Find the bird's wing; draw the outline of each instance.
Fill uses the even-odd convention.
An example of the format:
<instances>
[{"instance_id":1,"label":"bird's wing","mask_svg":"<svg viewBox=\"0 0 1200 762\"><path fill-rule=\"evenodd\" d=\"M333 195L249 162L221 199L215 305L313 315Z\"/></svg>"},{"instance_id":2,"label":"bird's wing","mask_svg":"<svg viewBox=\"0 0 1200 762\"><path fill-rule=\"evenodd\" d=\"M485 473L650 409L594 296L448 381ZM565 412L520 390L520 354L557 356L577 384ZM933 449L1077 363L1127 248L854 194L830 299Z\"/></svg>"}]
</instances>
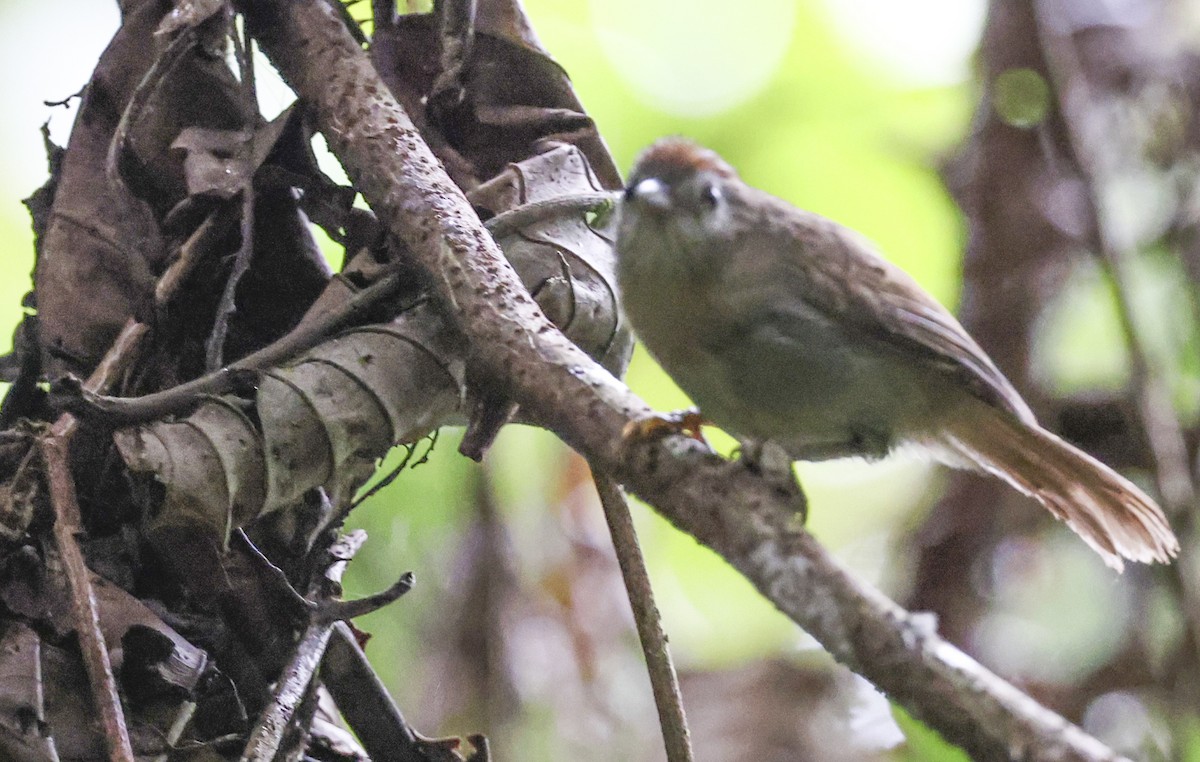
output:
<instances>
[{"instance_id":1,"label":"bird's wing","mask_svg":"<svg viewBox=\"0 0 1200 762\"><path fill-rule=\"evenodd\" d=\"M774 222L759 225L733 265L755 274L744 283L772 284L766 288L800 299L806 310L814 310L845 327L846 331L928 365L931 372L948 373L958 377L979 399L1007 410L1024 420L1033 421L1032 413L1017 391L955 318L906 273L877 254L874 246L861 235L828 219L797 209L772 197ZM762 254L769 248L790 253L781 260ZM781 227L779 219L786 213L798 224ZM772 300L778 309L780 293Z\"/></svg>"}]
</instances>

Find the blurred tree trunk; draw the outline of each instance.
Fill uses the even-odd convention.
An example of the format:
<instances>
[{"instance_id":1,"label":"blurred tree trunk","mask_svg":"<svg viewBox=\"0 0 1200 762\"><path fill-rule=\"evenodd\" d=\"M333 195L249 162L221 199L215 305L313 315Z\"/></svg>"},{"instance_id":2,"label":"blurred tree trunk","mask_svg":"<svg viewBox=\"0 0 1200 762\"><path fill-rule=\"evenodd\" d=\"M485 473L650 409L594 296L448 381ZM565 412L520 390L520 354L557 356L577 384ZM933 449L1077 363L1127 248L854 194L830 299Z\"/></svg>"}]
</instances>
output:
<instances>
[{"instance_id":1,"label":"blurred tree trunk","mask_svg":"<svg viewBox=\"0 0 1200 762\"><path fill-rule=\"evenodd\" d=\"M946 181L967 218L968 238L964 261L960 320L1041 417L1047 416L1049 400L1033 383L1030 372L1035 327L1048 298L1062 287L1075 238L1046 215L1046 202L1053 194L1066 192L1062 204L1070 206L1072 189L1069 154L1056 113L1027 126L1006 122L995 107L997 80L1006 72L1024 69L1048 76L1037 32L1032 0L991 2L980 50L981 94L968 140L945 168ZM938 612L940 629L954 642L969 645L971 632L987 604L989 560L1000 538L1011 535L1018 517L1035 516L1033 512L1004 511L1004 506L1024 500L998 481L967 472L953 472L946 493L917 534L918 560L915 583L908 602L916 609Z\"/></svg>"},{"instance_id":2,"label":"blurred tree trunk","mask_svg":"<svg viewBox=\"0 0 1200 762\"><path fill-rule=\"evenodd\" d=\"M1190 264L1196 217L1190 207L1196 185L1197 140L1192 115L1197 111L1196 55L1170 34L1174 17L1186 12L1182 4L1158 2L1118 7L1086 0L991 2L980 54L981 96L968 140L945 169L946 181L966 215L969 235L964 267L962 321L1051 427L1115 467L1149 473L1184 545L1182 560L1153 578L1141 572L1123 580L1143 608L1154 594L1166 594L1183 615L1182 635L1158 666L1145 645L1154 635L1144 614L1111 659L1078 685L1037 684L1034 693L1070 717L1080 718L1096 696L1116 690L1165 690L1176 717L1190 699L1169 687L1174 680L1194 681L1197 666L1188 549L1193 531L1194 491L1190 465L1174 466L1170 458L1194 460L1195 434L1183 432L1190 454L1168 455L1154 440L1182 427L1169 399L1147 396L1148 384L1177 385L1192 360L1163 353L1194 353L1194 346L1169 347L1169 338L1145 335L1148 318L1138 314L1129 281L1132 259L1167 253L1166 279L1186 284L1194 304L1197 282ZM944 496L915 534L919 550L910 606L937 612L941 629L955 642L973 650L995 586L997 549L1016 534L1037 532L1032 513L1004 510L1016 500L992 482L955 473ZM1114 312L1122 317L1133 371L1122 396L1104 393L1065 398L1031 375L1042 318L1074 269L1081 266L1098 268L1113 288ZM1186 336L1195 330L1195 311L1170 302L1154 305ZM1132 210L1110 202L1129 182L1157 196ZM1115 237L1122 242L1125 263L1111 263Z\"/></svg>"}]
</instances>

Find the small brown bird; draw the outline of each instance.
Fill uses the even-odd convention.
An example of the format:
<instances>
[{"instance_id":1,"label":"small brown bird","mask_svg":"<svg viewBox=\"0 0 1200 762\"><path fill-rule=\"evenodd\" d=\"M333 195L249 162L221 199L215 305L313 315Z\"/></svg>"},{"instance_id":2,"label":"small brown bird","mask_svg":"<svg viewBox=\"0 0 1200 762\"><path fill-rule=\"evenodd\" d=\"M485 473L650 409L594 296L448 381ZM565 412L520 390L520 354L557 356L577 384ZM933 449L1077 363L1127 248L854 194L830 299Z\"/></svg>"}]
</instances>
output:
<instances>
[{"instance_id":1,"label":"small brown bird","mask_svg":"<svg viewBox=\"0 0 1200 762\"><path fill-rule=\"evenodd\" d=\"M1114 569L1123 569L1123 560L1168 562L1179 550L1178 542L1157 504L1125 478L1038 425L1027 404L956 319L905 273L879 256L868 241L850 229L746 185L720 156L687 140L672 137L652 145L637 161L621 205L616 251L618 281L627 318L651 354L698 406L703 416L743 440L745 453L777 445L793 460L818 460L848 456L879 458L901 445L915 446L947 465L993 474L1042 504L1077 533Z\"/></svg>"}]
</instances>

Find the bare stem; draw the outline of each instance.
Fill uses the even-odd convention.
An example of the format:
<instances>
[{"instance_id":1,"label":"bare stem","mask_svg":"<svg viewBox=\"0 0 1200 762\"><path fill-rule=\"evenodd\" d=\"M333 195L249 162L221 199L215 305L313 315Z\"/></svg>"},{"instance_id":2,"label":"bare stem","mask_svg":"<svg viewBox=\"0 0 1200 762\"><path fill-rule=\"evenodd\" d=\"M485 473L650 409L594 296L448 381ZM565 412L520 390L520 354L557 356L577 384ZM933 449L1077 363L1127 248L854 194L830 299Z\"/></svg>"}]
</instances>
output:
<instances>
[{"instance_id":1,"label":"bare stem","mask_svg":"<svg viewBox=\"0 0 1200 762\"><path fill-rule=\"evenodd\" d=\"M663 737L668 762L691 762L693 756L688 728L677 677L657 606L626 498L618 485L607 477L594 471L593 477L611 534L618 562L633 612L635 624L645 658Z\"/></svg>"},{"instance_id":2,"label":"bare stem","mask_svg":"<svg viewBox=\"0 0 1200 762\"><path fill-rule=\"evenodd\" d=\"M393 273L385 276L318 318L301 324L271 344L221 369L171 388L139 397L107 397L84 392L83 396L58 399L57 403L81 415L97 417L112 425L123 425L159 418L178 412L196 403L201 396L226 393L234 389L245 375L274 367L329 338L337 331L346 327L363 312L395 294L400 282L399 276Z\"/></svg>"},{"instance_id":3,"label":"bare stem","mask_svg":"<svg viewBox=\"0 0 1200 762\"><path fill-rule=\"evenodd\" d=\"M82 520L69 463L70 442L77 428L77 422L71 414L64 414L38 442L46 467L48 491L55 515L53 535L63 566L70 594L75 626L94 701L100 715L110 758L114 762L135 762L105 638L100 626L98 607L89 571L77 539L82 530ZM105 388L116 380L130 361L147 330L146 326L130 320L85 385L89 389L97 390Z\"/></svg>"}]
</instances>

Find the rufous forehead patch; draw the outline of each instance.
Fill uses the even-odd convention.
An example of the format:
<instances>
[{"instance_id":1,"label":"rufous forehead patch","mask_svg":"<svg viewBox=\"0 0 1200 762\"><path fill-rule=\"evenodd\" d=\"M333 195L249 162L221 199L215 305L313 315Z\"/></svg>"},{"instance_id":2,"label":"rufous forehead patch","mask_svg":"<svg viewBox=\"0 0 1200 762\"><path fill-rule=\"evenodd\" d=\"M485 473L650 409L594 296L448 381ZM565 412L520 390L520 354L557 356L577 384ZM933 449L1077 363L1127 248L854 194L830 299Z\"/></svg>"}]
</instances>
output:
<instances>
[{"instance_id":1,"label":"rufous forehead patch","mask_svg":"<svg viewBox=\"0 0 1200 762\"><path fill-rule=\"evenodd\" d=\"M724 178L736 178L738 173L715 152L699 145L688 139L680 137L670 137L659 140L644 151L636 162L633 173L633 178L657 177L670 180L680 176L703 172L709 172Z\"/></svg>"}]
</instances>

